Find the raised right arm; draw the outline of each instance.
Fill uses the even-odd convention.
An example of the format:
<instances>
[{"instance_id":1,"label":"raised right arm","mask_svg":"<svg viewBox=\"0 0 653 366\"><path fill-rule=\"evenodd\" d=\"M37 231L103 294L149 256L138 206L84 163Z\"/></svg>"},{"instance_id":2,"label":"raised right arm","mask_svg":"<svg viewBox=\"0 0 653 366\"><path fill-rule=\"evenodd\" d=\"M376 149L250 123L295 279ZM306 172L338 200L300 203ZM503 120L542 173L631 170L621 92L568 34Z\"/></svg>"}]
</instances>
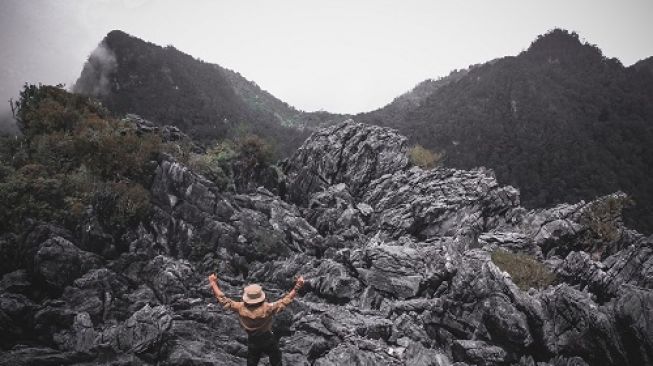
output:
<instances>
[{"instance_id":1,"label":"raised right arm","mask_svg":"<svg viewBox=\"0 0 653 366\"><path fill-rule=\"evenodd\" d=\"M275 302L269 304L272 313L276 314L284 310L293 301L297 294L297 292L304 284L304 279L301 275L300 277L298 277L294 286L292 290L288 292L288 293L279 300Z\"/></svg>"},{"instance_id":2,"label":"raised right arm","mask_svg":"<svg viewBox=\"0 0 653 366\"><path fill-rule=\"evenodd\" d=\"M240 307L243 306L241 302L234 301L226 296L221 290L218 285L217 281L217 277L215 274L211 274L208 278L211 287L215 297L218 302L222 305L224 309L229 309L234 311L238 311Z\"/></svg>"}]
</instances>

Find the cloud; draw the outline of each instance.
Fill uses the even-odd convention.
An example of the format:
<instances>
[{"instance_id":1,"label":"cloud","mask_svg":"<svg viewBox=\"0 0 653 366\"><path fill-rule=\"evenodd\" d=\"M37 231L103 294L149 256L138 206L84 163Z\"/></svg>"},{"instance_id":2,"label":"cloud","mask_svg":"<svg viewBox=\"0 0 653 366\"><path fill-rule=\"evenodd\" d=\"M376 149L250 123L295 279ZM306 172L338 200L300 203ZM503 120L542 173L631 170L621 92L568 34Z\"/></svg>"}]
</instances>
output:
<instances>
[{"instance_id":1,"label":"cloud","mask_svg":"<svg viewBox=\"0 0 653 366\"><path fill-rule=\"evenodd\" d=\"M73 88L74 92L99 96L105 95L109 93L111 89L112 76L117 66L116 58L114 52L102 42L91 54L83 69L82 74Z\"/></svg>"},{"instance_id":2,"label":"cloud","mask_svg":"<svg viewBox=\"0 0 653 366\"><path fill-rule=\"evenodd\" d=\"M17 126L10 111L2 109L4 110L0 110L0 136L8 136L6 135L13 136L19 134L19 131Z\"/></svg>"}]
</instances>

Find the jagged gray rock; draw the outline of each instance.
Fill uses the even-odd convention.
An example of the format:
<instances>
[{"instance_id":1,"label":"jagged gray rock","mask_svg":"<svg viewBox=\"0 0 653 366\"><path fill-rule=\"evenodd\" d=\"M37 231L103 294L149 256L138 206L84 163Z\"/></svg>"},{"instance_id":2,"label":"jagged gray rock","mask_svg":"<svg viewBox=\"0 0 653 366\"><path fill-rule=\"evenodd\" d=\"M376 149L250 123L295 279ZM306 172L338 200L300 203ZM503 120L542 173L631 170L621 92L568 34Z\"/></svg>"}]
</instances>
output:
<instances>
[{"instance_id":1,"label":"jagged gray rock","mask_svg":"<svg viewBox=\"0 0 653 366\"><path fill-rule=\"evenodd\" d=\"M131 302L127 295L130 291L130 287L127 279L105 268L100 268L89 271L81 277L75 280L71 285L66 287L62 295L62 297L70 308L77 312L83 312L87 314L97 322L113 319L123 319L129 315L126 311Z\"/></svg>"},{"instance_id":2,"label":"jagged gray rock","mask_svg":"<svg viewBox=\"0 0 653 366\"><path fill-rule=\"evenodd\" d=\"M630 246L610 256L603 261L595 261L590 254L582 251L569 253L565 259L558 265L557 270L558 275L570 283L582 285L598 297L602 301L606 301L616 296L624 285L629 284L649 290L653 289L653 242L636 233L630 233L635 239Z\"/></svg>"},{"instance_id":3,"label":"jagged gray rock","mask_svg":"<svg viewBox=\"0 0 653 366\"><path fill-rule=\"evenodd\" d=\"M314 365L317 366L347 366L370 365L390 366L401 365L399 360L383 353L372 350L366 350L350 345L341 345L331 350L325 357L319 359Z\"/></svg>"},{"instance_id":4,"label":"jagged gray rock","mask_svg":"<svg viewBox=\"0 0 653 366\"><path fill-rule=\"evenodd\" d=\"M492 345L482 341L460 340L455 340L452 348L454 357L454 360L467 362L481 366L491 366L503 364L508 361L507 354L504 350L499 347Z\"/></svg>"},{"instance_id":5,"label":"jagged gray rock","mask_svg":"<svg viewBox=\"0 0 653 366\"><path fill-rule=\"evenodd\" d=\"M408 234L423 240L434 237L455 236L474 238L483 231L487 231L502 222L511 219L504 215L519 204L519 195L517 190L509 186L505 187L499 186L491 171L484 169L478 169L470 171L464 171L442 168L426 171L416 167L409 170L385 175L371 182L363 197L363 201L373 207L373 228L381 230L396 238Z\"/></svg>"},{"instance_id":6,"label":"jagged gray rock","mask_svg":"<svg viewBox=\"0 0 653 366\"><path fill-rule=\"evenodd\" d=\"M622 226L618 212L602 209L624 197L619 193L592 201L528 211L520 206L517 189L499 185L491 171L481 168L468 171L411 167L406 156L406 139L390 129L348 122L315 133L286 165L288 195L285 199L266 189L250 187L247 193L226 192L165 154L158 158L150 189L153 205L151 218L118 237L108 233L89 210L86 226L72 233L47 223L29 222L24 236L4 235L0 240L0 254L18 263L3 269L0 284L0 365L69 364L243 365L247 339L235 316L216 305L206 283L206 274L216 271L226 294L238 298L245 283L262 282L270 299L276 299L292 286L293 277L302 273L308 280L299 299L275 320L274 331L280 335L286 365L512 365L529 366L644 365L653 363L652 240ZM491 259L491 252L499 248L532 256L557 272L561 284L523 292Z\"/></svg>"},{"instance_id":7,"label":"jagged gray rock","mask_svg":"<svg viewBox=\"0 0 653 366\"><path fill-rule=\"evenodd\" d=\"M66 285L70 283L91 268L96 268L101 265L101 261L100 257L88 252L83 251L69 241L61 237L56 236L44 241L39 247L34 258L34 262L36 271L46 283L55 289L60 290Z\"/></svg>"},{"instance_id":8,"label":"jagged gray rock","mask_svg":"<svg viewBox=\"0 0 653 366\"><path fill-rule=\"evenodd\" d=\"M434 246L418 248L394 245L378 245L356 250L351 255L352 266L356 268L360 279L366 285L396 298L403 299L414 297L427 286L436 288L446 279L450 278L455 271L451 262L447 260L446 255L442 255L442 250Z\"/></svg>"},{"instance_id":9,"label":"jagged gray rock","mask_svg":"<svg viewBox=\"0 0 653 366\"><path fill-rule=\"evenodd\" d=\"M361 194L364 187L374 179L378 178L385 174L391 174L408 166L407 147L407 139L403 136L399 135L396 130L357 123L351 119L341 123L313 133L288 162L285 171L288 182L287 190L289 199L293 202L304 205L308 203L312 194L339 183L345 183L354 196Z\"/></svg>"}]
</instances>

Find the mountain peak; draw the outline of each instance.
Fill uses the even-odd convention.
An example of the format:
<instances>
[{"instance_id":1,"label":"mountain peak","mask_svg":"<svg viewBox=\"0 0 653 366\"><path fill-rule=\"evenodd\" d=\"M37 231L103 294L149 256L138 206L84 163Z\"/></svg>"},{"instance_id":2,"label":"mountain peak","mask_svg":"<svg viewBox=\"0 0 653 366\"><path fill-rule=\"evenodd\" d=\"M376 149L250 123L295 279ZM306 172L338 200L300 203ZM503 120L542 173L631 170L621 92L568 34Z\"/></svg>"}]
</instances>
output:
<instances>
[{"instance_id":1,"label":"mountain peak","mask_svg":"<svg viewBox=\"0 0 653 366\"><path fill-rule=\"evenodd\" d=\"M163 47L118 30L112 30L103 39L90 56L73 88L75 92L97 98L114 113L120 114L135 113L160 125L173 125L193 137L205 141L216 139L233 138L238 134L256 133L280 146L281 153L290 153L307 133L301 129L306 120L321 122L330 119L333 115L323 117L299 112L245 78L218 65L205 62L172 47Z\"/></svg>"},{"instance_id":2,"label":"mountain peak","mask_svg":"<svg viewBox=\"0 0 653 366\"><path fill-rule=\"evenodd\" d=\"M540 35L531 43L530 50L541 48L545 48L565 46L572 47L582 46L582 43L578 34L574 31L569 31L565 29L555 28L544 34Z\"/></svg>"},{"instance_id":3,"label":"mountain peak","mask_svg":"<svg viewBox=\"0 0 653 366\"><path fill-rule=\"evenodd\" d=\"M129 40L141 40L121 30L112 30L105 36L102 42L102 43L107 44L111 44L122 41Z\"/></svg>"},{"instance_id":4,"label":"mountain peak","mask_svg":"<svg viewBox=\"0 0 653 366\"><path fill-rule=\"evenodd\" d=\"M525 54L530 56L552 58L560 60L577 60L579 57L593 59L602 60L603 56L602 52L597 46L581 40L578 33L559 28L555 28L545 34L538 36L536 40L532 42Z\"/></svg>"},{"instance_id":5,"label":"mountain peak","mask_svg":"<svg viewBox=\"0 0 653 366\"><path fill-rule=\"evenodd\" d=\"M121 30L116 29L114 30L113 30L108 33L107 34L105 38L125 37L131 37L131 35Z\"/></svg>"}]
</instances>

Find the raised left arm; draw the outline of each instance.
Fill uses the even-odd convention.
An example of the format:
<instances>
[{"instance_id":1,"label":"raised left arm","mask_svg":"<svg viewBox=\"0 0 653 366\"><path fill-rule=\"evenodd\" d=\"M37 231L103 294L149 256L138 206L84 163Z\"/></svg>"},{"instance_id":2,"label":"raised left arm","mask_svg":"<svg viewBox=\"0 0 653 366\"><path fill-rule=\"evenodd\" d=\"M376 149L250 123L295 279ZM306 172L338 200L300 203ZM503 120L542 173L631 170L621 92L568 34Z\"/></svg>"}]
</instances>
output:
<instances>
[{"instance_id":1,"label":"raised left arm","mask_svg":"<svg viewBox=\"0 0 653 366\"><path fill-rule=\"evenodd\" d=\"M297 292L304 284L304 280L303 276L299 276L296 281L294 287L284 296L279 300L275 302L270 304L271 311L276 314L284 310L293 301L297 294Z\"/></svg>"},{"instance_id":2,"label":"raised left arm","mask_svg":"<svg viewBox=\"0 0 653 366\"><path fill-rule=\"evenodd\" d=\"M221 290L218 285L218 281L217 277L213 272L208 278L211 287L215 297L218 302L223 305L224 309L230 309L237 312L242 305L242 303L233 300L226 296Z\"/></svg>"}]
</instances>

